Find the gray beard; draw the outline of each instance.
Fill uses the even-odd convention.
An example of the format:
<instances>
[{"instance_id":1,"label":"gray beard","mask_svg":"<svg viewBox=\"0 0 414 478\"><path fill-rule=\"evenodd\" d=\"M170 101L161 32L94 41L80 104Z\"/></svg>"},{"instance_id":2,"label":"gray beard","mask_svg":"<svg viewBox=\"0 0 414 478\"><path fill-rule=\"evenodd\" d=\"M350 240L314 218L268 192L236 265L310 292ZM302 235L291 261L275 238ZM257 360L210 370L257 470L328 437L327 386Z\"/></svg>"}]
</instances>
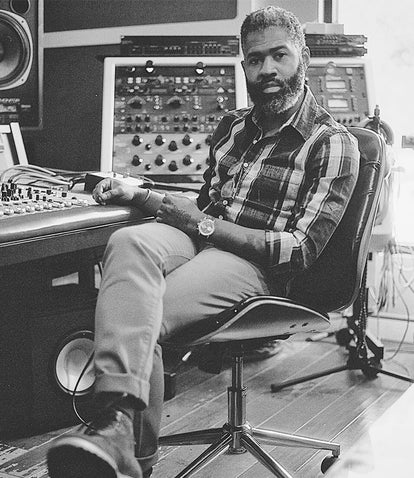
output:
<instances>
[{"instance_id":1,"label":"gray beard","mask_svg":"<svg viewBox=\"0 0 414 478\"><path fill-rule=\"evenodd\" d=\"M295 105L302 94L305 76L305 69L302 61L300 62L296 72L291 77L286 80L283 80L283 85L278 93L270 94L263 93L260 86L253 84L247 84L247 88L253 102L265 115L273 115L283 113Z\"/></svg>"}]
</instances>

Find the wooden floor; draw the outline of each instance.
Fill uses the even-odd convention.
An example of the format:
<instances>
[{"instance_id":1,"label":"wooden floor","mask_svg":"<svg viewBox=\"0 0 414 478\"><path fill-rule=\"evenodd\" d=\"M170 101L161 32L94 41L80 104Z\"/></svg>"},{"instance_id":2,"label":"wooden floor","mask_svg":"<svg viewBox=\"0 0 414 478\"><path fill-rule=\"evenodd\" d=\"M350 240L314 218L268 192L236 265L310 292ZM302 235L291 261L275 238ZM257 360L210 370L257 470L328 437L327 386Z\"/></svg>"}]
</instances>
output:
<instances>
[{"instance_id":1,"label":"wooden floor","mask_svg":"<svg viewBox=\"0 0 414 478\"><path fill-rule=\"evenodd\" d=\"M336 441L341 444L342 456L346 457L352 446L409 388L409 383L381 374L376 379L368 380L359 370L341 372L288 388L276 393L271 393L269 384L344 364L348 356L347 351L336 344L334 337L315 343L296 338L284 342L278 355L265 360L246 364L244 377L248 388L247 416L252 425ZM230 371L227 367L220 375L207 374L190 364L184 366L178 375L177 396L165 403L162 434L221 426L226 419L227 396L226 391L230 377ZM45 453L52 439L68 429L39 436L0 442L0 477L46 478ZM198 478L224 477L265 478L273 476L247 453L241 455L224 454L211 463L197 474ZM305 449L274 447L266 446L267 450L296 478L321 478L320 464L326 453ZM153 478L171 478L203 450L203 446L187 447L161 449L160 459L154 470ZM401 374L414 376L414 345L404 345L392 361L383 360L383 368ZM386 358L391 355L397 344L386 343Z\"/></svg>"}]
</instances>

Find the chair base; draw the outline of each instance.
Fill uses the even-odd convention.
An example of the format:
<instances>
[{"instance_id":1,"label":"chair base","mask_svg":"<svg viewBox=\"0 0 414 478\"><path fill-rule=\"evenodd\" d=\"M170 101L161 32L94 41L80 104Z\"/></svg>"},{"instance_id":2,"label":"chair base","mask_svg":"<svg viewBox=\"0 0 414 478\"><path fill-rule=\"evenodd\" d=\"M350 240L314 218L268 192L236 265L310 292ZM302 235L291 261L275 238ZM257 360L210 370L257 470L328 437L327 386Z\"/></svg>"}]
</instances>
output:
<instances>
[{"instance_id":1,"label":"chair base","mask_svg":"<svg viewBox=\"0 0 414 478\"><path fill-rule=\"evenodd\" d=\"M205 444L210 444L208 448L174 478L186 478L191 476L205 465L213 460L227 449L230 454L239 454L248 451L261 463L278 478L293 478L289 472L267 452L262 448L261 443L271 445L297 447L304 447L331 451L332 455L327 457L322 464L322 469L324 473L340 455L340 445L332 442L281 432L265 429L251 427L246 418L246 389L243 385L242 380L243 357L241 353L234 353L232 364L232 386L228 388L228 421L220 428L206 429L160 437L159 442L160 446L175 446Z\"/></svg>"},{"instance_id":2,"label":"chair base","mask_svg":"<svg viewBox=\"0 0 414 478\"><path fill-rule=\"evenodd\" d=\"M278 478L293 478L289 472L267 452L262 448L261 443L270 445L306 447L321 450L328 450L332 452L332 459L339 458L340 445L332 442L314 439L302 436L258 428L253 428L246 422L243 426L234 427L227 423L221 428L201 430L161 437L160 446L176 446L202 444L211 444L208 448L174 478L186 478L191 476L204 466L213 460L227 449L230 454L238 454L248 451L261 463Z\"/></svg>"}]
</instances>

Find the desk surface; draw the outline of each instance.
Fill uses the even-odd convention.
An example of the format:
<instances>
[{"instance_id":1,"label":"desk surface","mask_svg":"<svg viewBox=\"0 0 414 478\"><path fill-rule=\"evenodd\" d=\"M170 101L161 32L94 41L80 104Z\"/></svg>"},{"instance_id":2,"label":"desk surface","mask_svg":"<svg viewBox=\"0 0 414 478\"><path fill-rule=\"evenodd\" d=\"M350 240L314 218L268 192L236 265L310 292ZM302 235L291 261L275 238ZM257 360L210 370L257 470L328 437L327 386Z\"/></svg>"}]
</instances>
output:
<instances>
[{"instance_id":1,"label":"desk surface","mask_svg":"<svg viewBox=\"0 0 414 478\"><path fill-rule=\"evenodd\" d=\"M91 200L88 206L79 206L53 211L45 211L0 218L0 267L6 266L66 253L103 246L105 245L110 235L118 228L143 222L152 218L144 216L140 210L131 207L110 205L106 206L99 206Z\"/></svg>"}]
</instances>

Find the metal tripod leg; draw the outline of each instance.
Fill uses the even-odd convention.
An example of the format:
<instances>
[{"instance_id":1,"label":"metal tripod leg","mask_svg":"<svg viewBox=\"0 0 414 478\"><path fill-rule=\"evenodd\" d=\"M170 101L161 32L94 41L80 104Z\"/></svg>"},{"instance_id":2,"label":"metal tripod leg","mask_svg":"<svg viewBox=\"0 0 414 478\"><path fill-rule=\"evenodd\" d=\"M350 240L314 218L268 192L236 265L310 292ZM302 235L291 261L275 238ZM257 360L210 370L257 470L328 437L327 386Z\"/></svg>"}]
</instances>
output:
<instances>
[{"instance_id":1,"label":"metal tripod leg","mask_svg":"<svg viewBox=\"0 0 414 478\"><path fill-rule=\"evenodd\" d=\"M274 392L280 391L281 389L315 379L339 372L344 371L349 369L348 364L340 366L325 370L321 372L312 374L302 377L283 382L279 384L271 384L271 391Z\"/></svg>"}]
</instances>

